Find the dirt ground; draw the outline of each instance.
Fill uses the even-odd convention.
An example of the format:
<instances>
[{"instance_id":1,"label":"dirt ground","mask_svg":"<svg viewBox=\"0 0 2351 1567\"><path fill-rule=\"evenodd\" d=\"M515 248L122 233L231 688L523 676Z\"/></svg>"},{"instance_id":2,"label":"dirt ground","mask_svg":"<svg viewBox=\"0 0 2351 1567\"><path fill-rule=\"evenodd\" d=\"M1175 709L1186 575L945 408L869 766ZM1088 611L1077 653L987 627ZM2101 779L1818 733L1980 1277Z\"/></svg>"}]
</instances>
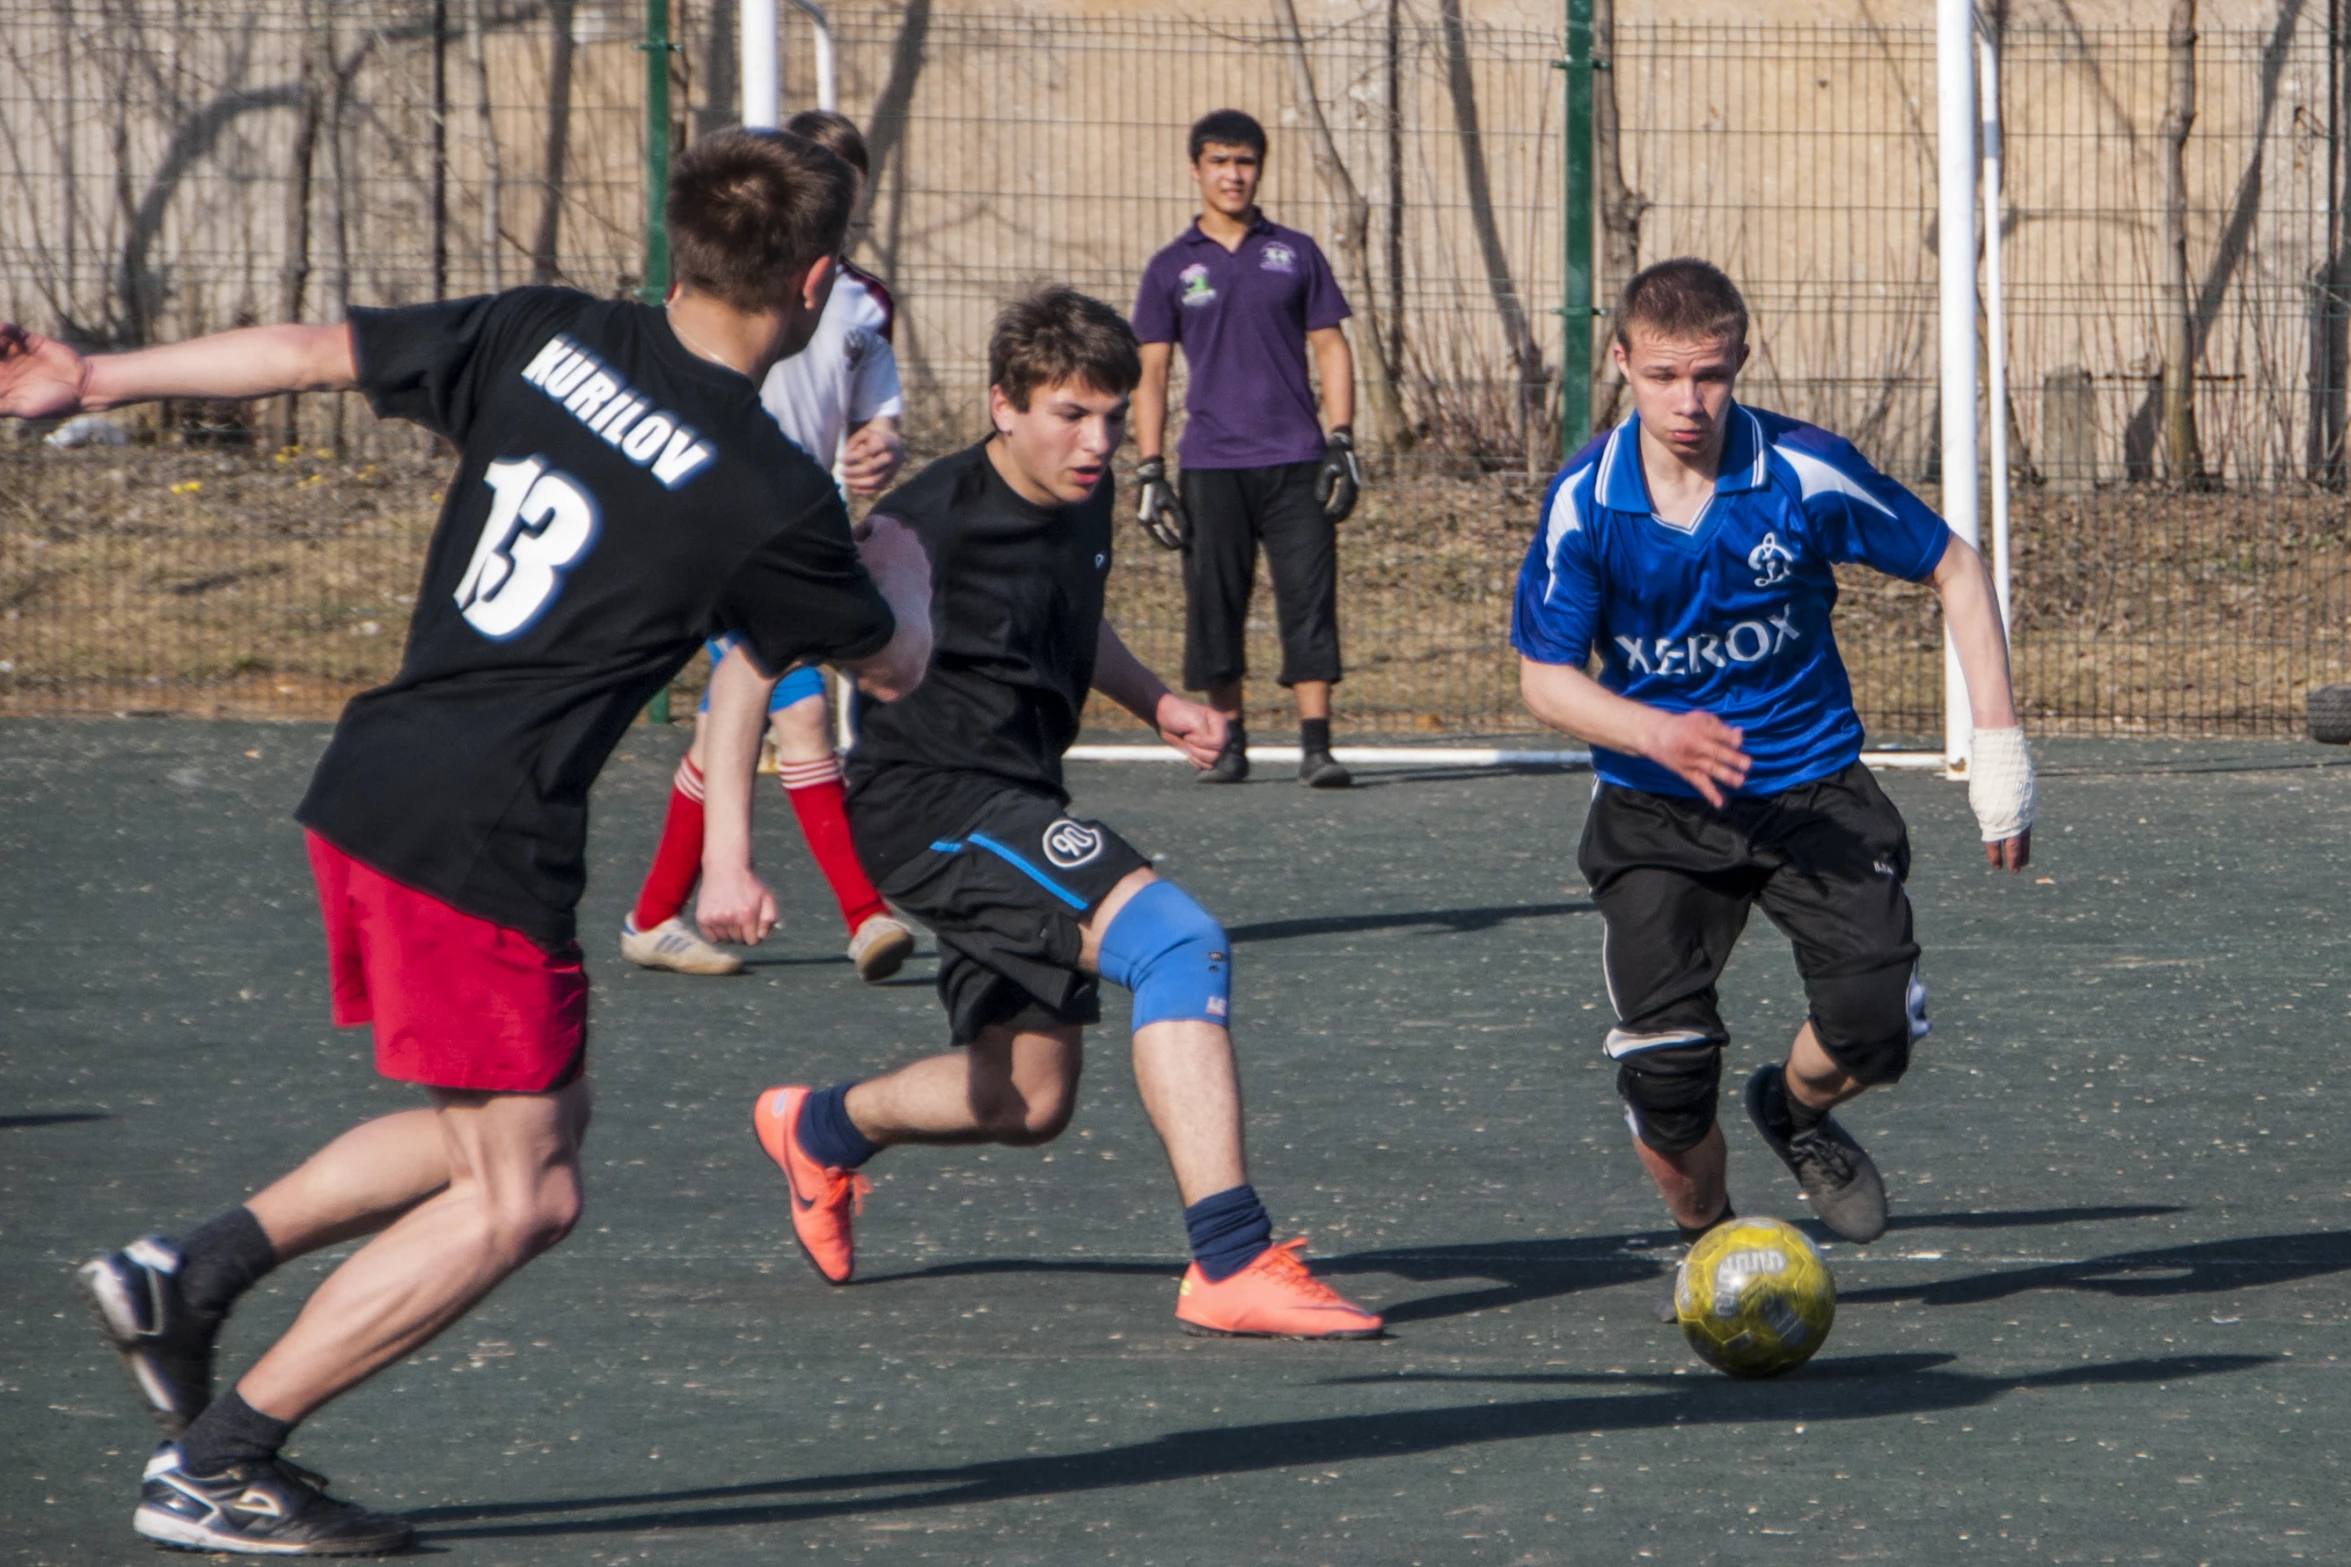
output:
<instances>
[{"instance_id":1,"label":"dirt ground","mask_svg":"<svg viewBox=\"0 0 2351 1567\"><path fill-rule=\"evenodd\" d=\"M323 717L395 668L417 572L448 472L445 457L397 445L368 458L313 447L271 454L178 447L0 451L0 713L178 712L239 717ZM2122 489L2077 494L2021 493L2016 504L2014 580L2018 677L2028 720L2044 731L2292 733L2309 686L2351 677L2351 551L2344 496L2323 493L2190 495ZM1356 732L1496 734L1527 729L1507 640L1509 595L1542 498L1542 478L1422 469L1377 474L1342 537L1342 619L1349 673L1340 693L1341 726ZM1849 572L1837 630L1865 719L1888 736L1939 730L1942 688L1939 618L1927 591L1861 571ZM1148 660L1171 674L1180 666L1181 588L1178 561L1123 524L1111 615ZM1250 634L1260 693L1279 664L1270 596L1262 584ZM699 689L699 660L680 675L680 697ZM1092 720L1116 728L1124 716L1106 709Z\"/></svg>"}]
</instances>

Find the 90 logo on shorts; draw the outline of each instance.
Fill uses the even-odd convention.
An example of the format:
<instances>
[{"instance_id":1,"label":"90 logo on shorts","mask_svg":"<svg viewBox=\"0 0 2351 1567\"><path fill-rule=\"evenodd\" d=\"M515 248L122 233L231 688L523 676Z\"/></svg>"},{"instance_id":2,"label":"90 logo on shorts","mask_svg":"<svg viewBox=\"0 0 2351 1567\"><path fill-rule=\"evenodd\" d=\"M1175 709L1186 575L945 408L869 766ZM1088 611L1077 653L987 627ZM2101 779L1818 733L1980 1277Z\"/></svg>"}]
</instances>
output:
<instances>
[{"instance_id":1,"label":"90 logo on shorts","mask_svg":"<svg viewBox=\"0 0 2351 1567\"><path fill-rule=\"evenodd\" d=\"M1046 857L1055 867L1066 870L1079 867L1096 859L1104 847L1104 835L1099 828L1068 818L1061 818L1052 823L1043 833L1042 846Z\"/></svg>"}]
</instances>

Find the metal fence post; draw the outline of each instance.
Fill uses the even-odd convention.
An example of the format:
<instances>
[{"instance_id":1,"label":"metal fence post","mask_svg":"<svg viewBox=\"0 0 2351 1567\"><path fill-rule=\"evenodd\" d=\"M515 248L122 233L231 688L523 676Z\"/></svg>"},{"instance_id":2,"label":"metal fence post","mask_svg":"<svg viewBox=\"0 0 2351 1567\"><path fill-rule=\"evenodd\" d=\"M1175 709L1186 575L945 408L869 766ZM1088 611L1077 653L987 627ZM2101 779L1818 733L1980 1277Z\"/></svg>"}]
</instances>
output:
<instances>
[{"instance_id":1,"label":"metal fence post","mask_svg":"<svg viewBox=\"0 0 2351 1567\"><path fill-rule=\"evenodd\" d=\"M645 271L639 294L644 303L659 304L667 297L670 264L665 215L671 134L669 104L670 53L669 0L647 0L644 49L646 57L646 200ZM669 693L666 686L648 703L648 721L665 727L670 721Z\"/></svg>"},{"instance_id":2,"label":"metal fence post","mask_svg":"<svg viewBox=\"0 0 2351 1567\"><path fill-rule=\"evenodd\" d=\"M1562 182L1563 289L1561 308L1561 452L1563 462L1589 438L1591 427L1591 369L1594 309L1593 134L1593 0L1565 0L1565 58L1558 62L1564 74Z\"/></svg>"}]
</instances>

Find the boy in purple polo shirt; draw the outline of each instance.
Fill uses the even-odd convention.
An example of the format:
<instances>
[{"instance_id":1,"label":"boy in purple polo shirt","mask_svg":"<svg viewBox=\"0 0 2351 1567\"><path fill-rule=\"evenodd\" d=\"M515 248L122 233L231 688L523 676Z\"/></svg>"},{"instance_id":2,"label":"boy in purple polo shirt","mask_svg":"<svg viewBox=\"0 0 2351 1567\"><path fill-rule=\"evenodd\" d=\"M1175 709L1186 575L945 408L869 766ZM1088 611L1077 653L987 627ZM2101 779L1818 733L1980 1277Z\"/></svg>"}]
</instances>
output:
<instances>
[{"instance_id":1,"label":"boy in purple polo shirt","mask_svg":"<svg viewBox=\"0 0 2351 1567\"><path fill-rule=\"evenodd\" d=\"M1203 116L1189 132L1189 157L1203 205L1195 224L1147 263L1133 317L1144 373L1132 401L1141 490L1139 521L1162 546L1183 550L1187 605L1184 681L1230 720L1225 748L1201 781L1236 784L1247 777L1243 706L1246 616L1261 542L1272 574L1284 658L1278 682L1294 692L1301 721L1301 784L1346 788L1352 777L1330 754L1330 693L1341 672L1337 627L1335 526L1351 512L1361 481L1352 441L1353 363L1341 324L1351 312L1323 255L1311 237L1266 221L1254 201L1268 143L1259 122L1236 109ZM1189 370L1180 499L1167 478L1163 445L1172 348L1181 343ZM1306 370L1311 346L1321 386L1320 419Z\"/></svg>"}]
</instances>

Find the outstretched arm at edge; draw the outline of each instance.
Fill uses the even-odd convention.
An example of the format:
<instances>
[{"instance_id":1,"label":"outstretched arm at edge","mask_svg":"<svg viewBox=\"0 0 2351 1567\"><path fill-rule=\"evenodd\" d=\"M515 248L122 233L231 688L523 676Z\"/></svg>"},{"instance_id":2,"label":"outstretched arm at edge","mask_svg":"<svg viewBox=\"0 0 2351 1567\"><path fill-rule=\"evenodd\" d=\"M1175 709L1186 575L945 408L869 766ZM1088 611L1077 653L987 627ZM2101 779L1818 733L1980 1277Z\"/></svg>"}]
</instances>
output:
<instances>
[{"instance_id":1,"label":"outstretched arm at edge","mask_svg":"<svg viewBox=\"0 0 2351 1567\"><path fill-rule=\"evenodd\" d=\"M1576 739L1622 753L1643 756L1662 765L1690 784L1711 806L1723 807L1726 791L1743 784L1751 762L1740 747L1744 732L1705 712L1674 713L1639 703L1608 690L1580 668L1522 658L1521 689L1526 706L1541 722Z\"/></svg>"},{"instance_id":2,"label":"outstretched arm at edge","mask_svg":"<svg viewBox=\"0 0 2351 1567\"><path fill-rule=\"evenodd\" d=\"M2006 638L1991 574L1979 551L1954 534L1929 580L1938 595L1964 678L1973 724L1978 731L2019 729ZM1987 861L1995 868L2016 872L2029 866L2031 830L2029 825L2013 836L1986 843Z\"/></svg>"},{"instance_id":3,"label":"outstretched arm at edge","mask_svg":"<svg viewBox=\"0 0 2351 1567\"><path fill-rule=\"evenodd\" d=\"M1182 752L1197 769L1212 765L1224 746L1227 720L1220 712L1175 694L1131 652L1107 617L1100 622L1093 687L1153 727L1165 742Z\"/></svg>"},{"instance_id":4,"label":"outstretched arm at edge","mask_svg":"<svg viewBox=\"0 0 2351 1567\"><path fill-rule=\"evenodd\" d=\"M28 418L60 417L168 397L244 399L289 392L349 390L358 382L350 327L286 324L233 330L180 343L116 354L85 356L56 341L11 325L0 325L0 415Z\"/></svg>"}]
</instances>

